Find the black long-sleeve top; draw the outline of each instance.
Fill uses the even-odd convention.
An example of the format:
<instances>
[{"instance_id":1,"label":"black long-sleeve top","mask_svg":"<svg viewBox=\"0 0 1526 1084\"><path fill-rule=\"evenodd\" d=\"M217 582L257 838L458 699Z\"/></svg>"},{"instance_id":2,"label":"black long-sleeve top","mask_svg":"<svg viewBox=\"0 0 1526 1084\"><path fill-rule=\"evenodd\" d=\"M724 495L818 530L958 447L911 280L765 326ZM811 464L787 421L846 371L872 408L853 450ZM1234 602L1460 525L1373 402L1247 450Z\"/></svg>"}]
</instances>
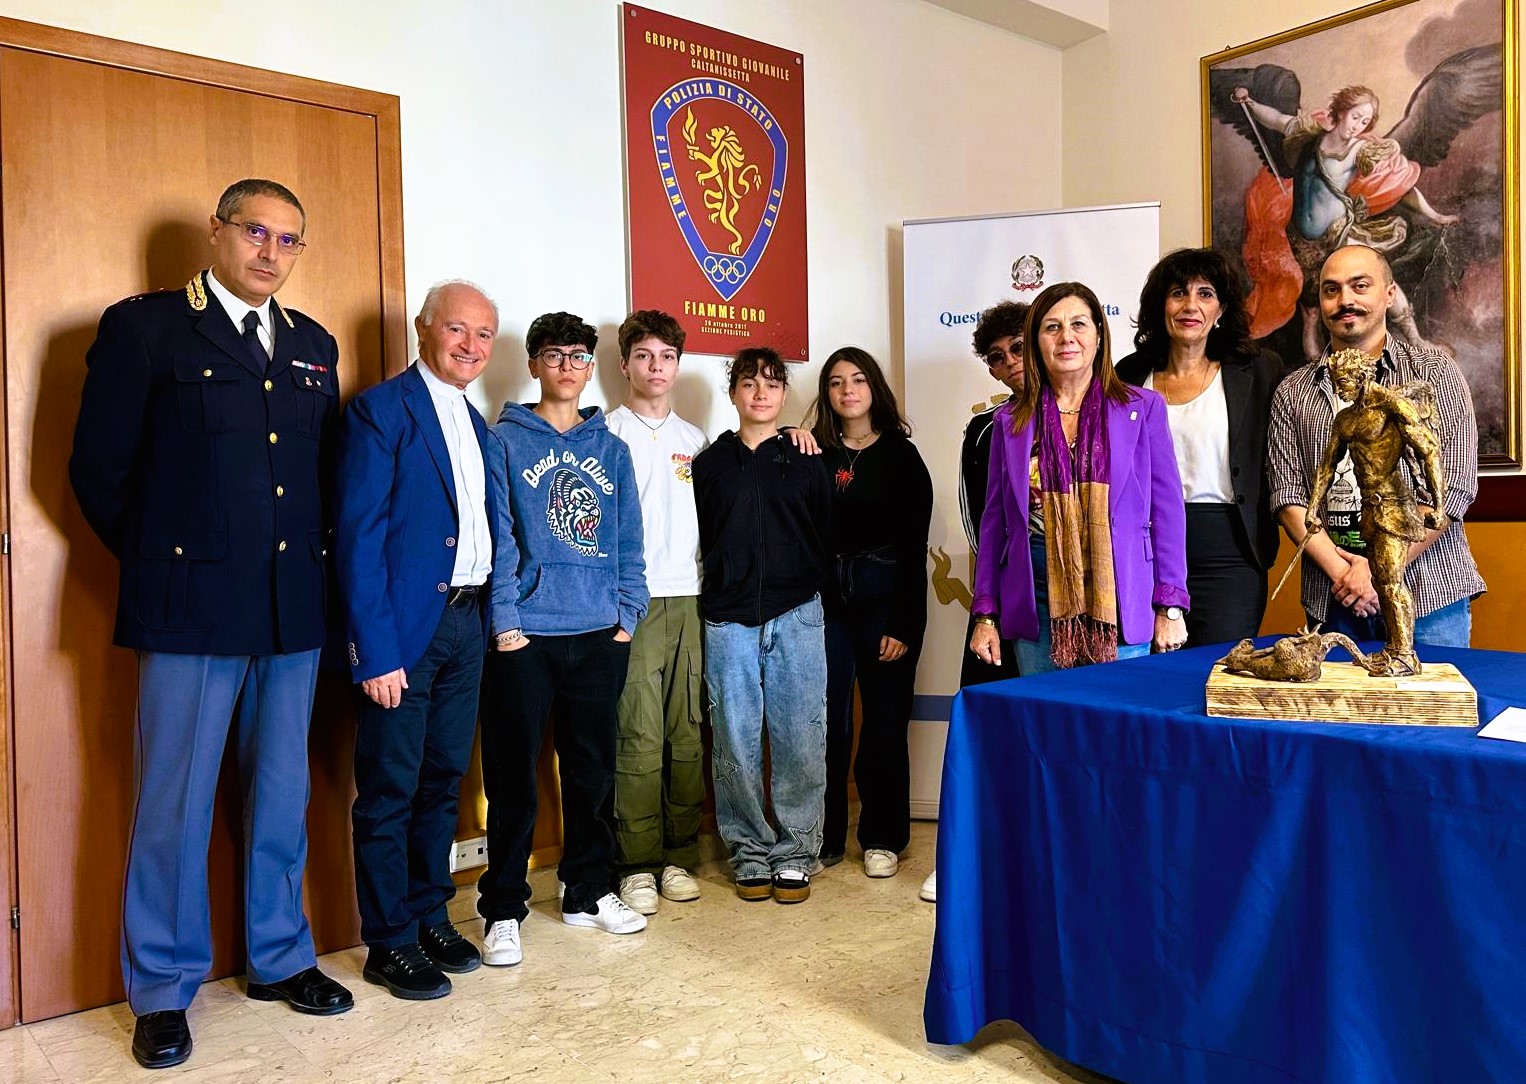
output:
<instances>
[{"instance_id":1,"label":"black long-sleeve top","mask_svg":"<svg viewBox=\"0 0 1526 1084\"><path fill-rule=\"evenodd\" d=\"M829 557L827 546L832 518L830 484L819 457L802 455L783 434L764 441L751 450L729 430L692 461L703 573L700 606L705 620L756 627L799 606L826 588Z\"/></svg>"},{"instance_id":2,"label":"black long-sleeve top","mask_svg":"<svg viewBox=\"0 0 1526 1084\"><path fill-rule=\"evenodd\" d=\"M892 548L896 562L897 590L885 634L906 644L921 643L926 623L926 561L933 497L930 475L913 442L898 433L887 432L861 452L839 447L826 447L821 457L832 480L832 516L831 549L835 555L851 555Z\"/></svg>"}]
</instances>

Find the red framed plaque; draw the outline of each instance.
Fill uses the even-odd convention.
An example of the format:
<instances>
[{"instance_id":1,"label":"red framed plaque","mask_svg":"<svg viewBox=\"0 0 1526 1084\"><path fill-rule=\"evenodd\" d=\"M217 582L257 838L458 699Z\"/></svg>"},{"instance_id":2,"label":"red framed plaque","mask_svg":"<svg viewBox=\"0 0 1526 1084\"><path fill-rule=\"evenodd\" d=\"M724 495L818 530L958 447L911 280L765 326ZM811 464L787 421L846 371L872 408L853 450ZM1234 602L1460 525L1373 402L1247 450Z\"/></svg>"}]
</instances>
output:
<instances>
[{"instance_id":1,"label":"red framed plaque","mask_svg":"<svg viewBox=\"0 0 1526 1084\"><path fill-rule=\"evenodd\" d=\"M667 310L684 324L689 352L728 356L746 345L768 345L792 362L808 359L808 310L802 55L630 4L622 6L626 152L631 306Z\"/></svg>"}]
</instances>

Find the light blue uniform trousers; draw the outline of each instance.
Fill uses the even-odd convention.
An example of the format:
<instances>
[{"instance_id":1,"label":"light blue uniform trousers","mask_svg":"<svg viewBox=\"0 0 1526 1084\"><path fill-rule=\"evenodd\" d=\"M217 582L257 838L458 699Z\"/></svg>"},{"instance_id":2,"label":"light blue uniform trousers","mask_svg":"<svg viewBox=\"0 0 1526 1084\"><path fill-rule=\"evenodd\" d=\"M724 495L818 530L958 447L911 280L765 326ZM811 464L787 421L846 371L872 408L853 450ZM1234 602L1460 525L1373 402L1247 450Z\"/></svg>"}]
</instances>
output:
<instances>
[{"instance_id":1,"label":"light blue uniform trousers","mask_svg":"<svg viewBox=\"0 0 1526 1084\"><path fill-rule=\"evenodd\" d=\"M252 981L274 983L314 965L314 946L301 899L307 840L305 818L309 789L307 739L318 670L319 650L282 655L228 656L140 652L135 764L137 791L123 902L122 965L128 1000L135 1014L187 1008L212 965L207 858L219 770L232 721L237 720L236 739L243 793L244 895L248 975Z\"/></svg>"}]
</instances>

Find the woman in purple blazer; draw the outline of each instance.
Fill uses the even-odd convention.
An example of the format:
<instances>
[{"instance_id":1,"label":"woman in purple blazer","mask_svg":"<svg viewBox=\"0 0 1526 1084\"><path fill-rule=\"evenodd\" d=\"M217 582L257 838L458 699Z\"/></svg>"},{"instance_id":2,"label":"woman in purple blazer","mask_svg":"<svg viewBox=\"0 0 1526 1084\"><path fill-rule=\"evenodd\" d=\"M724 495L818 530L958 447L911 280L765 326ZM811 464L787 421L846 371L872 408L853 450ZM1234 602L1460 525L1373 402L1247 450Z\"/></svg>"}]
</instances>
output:
<instances>
[{"instance_id":1,"label":"woman in purple blazer","mask_svg":"<svg viewBox=\"0 0 1526 1084\"><path fill-rule=\"evenodd\" d=\"M1102 305L1088 286L1070 281L1043 290L1030 310L1024 349L1028 383L996 413L972 609L977 621L969 648L981 659L999 665L1001 638L1014 639L1022 674L1178 649L1186 640L1185 510L1164 401L1156 392L1127 386L1114 373Z\"/></svg>"}]
</instances>

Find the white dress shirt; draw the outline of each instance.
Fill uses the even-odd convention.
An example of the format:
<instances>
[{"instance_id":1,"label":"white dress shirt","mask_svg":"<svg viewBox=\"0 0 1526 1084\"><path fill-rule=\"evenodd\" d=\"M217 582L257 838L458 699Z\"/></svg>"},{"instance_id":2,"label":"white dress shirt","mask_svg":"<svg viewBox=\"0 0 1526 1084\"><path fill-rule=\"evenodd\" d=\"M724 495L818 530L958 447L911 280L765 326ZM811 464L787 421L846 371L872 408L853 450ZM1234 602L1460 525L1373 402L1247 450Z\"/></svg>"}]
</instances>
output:
<instances>
[{"instance_id":1,"label":"white dress shirt","mask_svg":"<svg viewBox=\"0 0 1526 1084\"><path fill-rule=\"evenodd\" d=\"M268 358L273 353L274 333L270 300L257 307L251 306L236 296L218 281L214 273L209 270L207 276L208 285L232 321L237 334L242 337L244 330L244 319L249 312L256 312L260 322L257 334Z\"/></svg>"},{"instance_id":2,"label":"white dress shirt","mask_svg":"<svg viewBox=\"0 0 1526 1084\"><path fill-rule=\"evenodd\" d=\"M458 511L455 564L451 580L451 587L485 584L491 570L492 547L487 518L484 459L464 391L442 380L420 361L415 364L429 392L442 430L449 455Z\"/></svg>"}]
</instances>

